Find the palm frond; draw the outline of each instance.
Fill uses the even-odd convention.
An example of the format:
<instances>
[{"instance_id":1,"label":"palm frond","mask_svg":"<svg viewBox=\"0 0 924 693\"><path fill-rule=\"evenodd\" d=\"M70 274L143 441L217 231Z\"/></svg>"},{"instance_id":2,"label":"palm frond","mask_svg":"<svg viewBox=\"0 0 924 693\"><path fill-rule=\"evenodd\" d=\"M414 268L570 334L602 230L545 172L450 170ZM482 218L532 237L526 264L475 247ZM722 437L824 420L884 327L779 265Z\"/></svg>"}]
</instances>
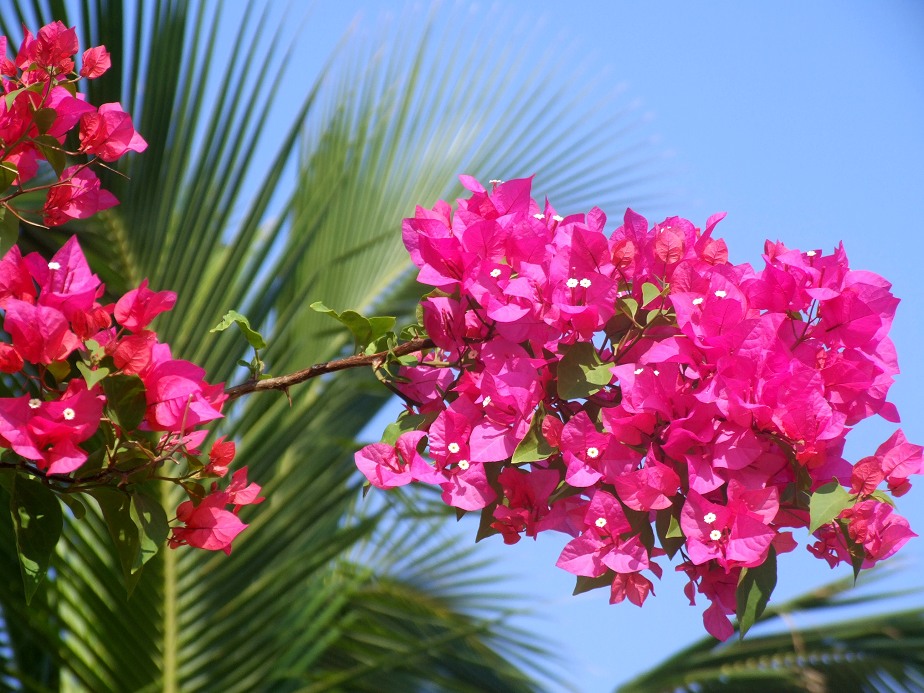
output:
<instances>
[{"instance_id":1,"label":"palm frond","mask_svg":"<svg viewBox=\"0 0 924 693\"><path fill-rule=\"evenodd\" d=\"M836 582L768 609L758 621L761 627L749 632L745 639L720 643L708 636L665 660L649 671L617 689L618 693L715 693L745 690L758 692L807 693L845 692L879 693L916 692L924 689L924 606L916 605L899 609L888 609L889 601L907 593L852 591L853 579ZM808 612L821 612L822 624L798 628L793 618ZM863 607L861 616L845 615L847 607Z\"/></svg>"}]
</instances>

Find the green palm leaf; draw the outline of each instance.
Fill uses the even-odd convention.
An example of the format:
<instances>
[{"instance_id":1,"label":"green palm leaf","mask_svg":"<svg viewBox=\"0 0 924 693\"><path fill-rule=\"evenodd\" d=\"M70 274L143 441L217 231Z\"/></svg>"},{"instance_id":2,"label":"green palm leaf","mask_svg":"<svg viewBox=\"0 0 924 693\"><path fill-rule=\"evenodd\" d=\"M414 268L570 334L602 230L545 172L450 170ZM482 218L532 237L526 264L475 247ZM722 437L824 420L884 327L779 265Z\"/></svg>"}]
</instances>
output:
<instances>
[{"instance_id":1,"label":"green palm leaf","mask_svg":"<svg viewBox=\"0 0 924 693\"><path fill-rule=\"evenodd\" d=\"M0 30L18 36L20 20L33 28L54 18L77 24L85 43L105 43L121 66L89 89L92 102L121 101L150 145L145 155L131 157L103 181L121 199L121 206L74 227L92 264L116 295L148 276L153 287L176 290L180 302L156 327L177 355L205 365L213 382L244 378L236 362L249 356L242 339L207 332L229 308L243 311L271 341L265 355L271 373L283 373L343 354L349 340L308 305L319 298L336 308L368 308L410 316L415 292L400 239L400 220L420 205L459 193L454 177L463 171L488 179L537 173L538 190L556 189L562 211L644 198L646 162L631 147L618 161L600 158L610 134L626 125L625 115L591 93L556 90L547 66L519 67L498 34L484 30L461 41L454 18L419 28L426 40L408 41L404 25L395 44L347 44L312 83L287 68L292 60L260 8L248 10L226 57L215 4L160 0L148 3L84 0L80 3L13 1L0 19ZM272 392L234 403L218 432L238 440L238 459L265 488L268 501L242 516L252 525L229 558L192 550L164 551L148 564L128 599L104 524L93 511L81 522L68 522L52 578L26 609L10 541L3 541L0 598L7 651L0 652L1 674L28 690L156 691L347 690L537 690L516 663L540 670L540 651L528 637L501 626L510 599L496 595L478 599L479 560L445 539L424 543L375 503L357 504L360 486L350 458L356 439L388 394L366 373L346 373L292 390L290 399ZM54 248L63 236L29 230L21 241L30 248ZM264 123L295 96L289 125L268 131ZM160 498L171 508L181 499L164 490ZM587 123L593 113L614 114ZM9 539L8 518L0 530Z\"/></svg>"},{"instance_id":2,"label":"green palm leaf","mask_svg":"<svg viewBox=\"0 0 924 693\"><path fill-rule=\"evenodd\" d=\"M891 610L888 600L903 594L886 592L850 594L854 580L847 579L810 592L785 603L767 609L757 623L767 626L749 632L746 638L721 643L710 637L704 638L660 663L649 671L617 689L618 693L715 693L747 690L757 693L824 693L829 691L875 693L917 692L924 689L924 606ZM828 622L812 627L796 628L788 614L822 611ZM861 616L843 616L840 612L847 607L864 606Z\"/></svg>"}]
</instances>

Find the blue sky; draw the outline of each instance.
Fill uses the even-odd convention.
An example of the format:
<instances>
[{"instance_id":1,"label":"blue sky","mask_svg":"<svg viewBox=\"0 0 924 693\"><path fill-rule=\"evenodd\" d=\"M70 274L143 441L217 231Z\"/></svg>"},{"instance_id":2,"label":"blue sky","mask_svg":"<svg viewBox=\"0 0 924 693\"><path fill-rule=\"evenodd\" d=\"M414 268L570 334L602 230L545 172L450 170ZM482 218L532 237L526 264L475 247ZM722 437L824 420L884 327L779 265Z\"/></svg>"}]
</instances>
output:
<instances>
[{"instance_id":1,"label":"blue sky","mask_svg":"<svg viewBox=\"0 0 924 693\"><path fill-rule=\"evenodd\" d=\"M903 372L890 394L904 416L902 426L912 442L924 442L924 363L922 359L924 296L920 283L924 244L921 222L924 193L924 5L912 0L871 3L856 0L758 3L732 2L534 2L444 4L440 12L466 8L470 20L493 23L511 46L522 45L526 59L538 60L566 45L577 49L602 91L622 92L623 103L634 108L653 156L660 159L662 202L635 206L653 221L676 213L702 224L711 213L724 209L729 215L719 228L736 262L758 262L764 238L779 239L793 247L831 250L842 239L854 268L873 270L887 277L902 300L893 332ZM701 606L689 608L670 569L642 611L630 605L609 606L603 590L572 598L573 577L553 567L564 538L544 537L537 543L525 541L510 549L497 541L486 549L498 557L499 570L511 576L505 587L529 596L537 615L520 624L555 642L575 688L585 693L608 691L702 634ZM383 26L380 16L400 6L396 2L345 2L316 4L297 58L308 72L316 68L357 13L360 34L374 39ZM781 559L778 599L846 575L811 557L801 548ZM854 461L870 453L892 432L892 426L877 422L854 431L846 454ZM914 540L903 551L909 567L896 579L903 587L912 585L924 559L922 540ZM924 527L924 490L916 488L898 504L919 531ZM419 2L408 16L424 18L432 6ZM606 210L614 221L624 210ZM559 65L567 79L569 65Z\"/></svg>"}]
</instances>

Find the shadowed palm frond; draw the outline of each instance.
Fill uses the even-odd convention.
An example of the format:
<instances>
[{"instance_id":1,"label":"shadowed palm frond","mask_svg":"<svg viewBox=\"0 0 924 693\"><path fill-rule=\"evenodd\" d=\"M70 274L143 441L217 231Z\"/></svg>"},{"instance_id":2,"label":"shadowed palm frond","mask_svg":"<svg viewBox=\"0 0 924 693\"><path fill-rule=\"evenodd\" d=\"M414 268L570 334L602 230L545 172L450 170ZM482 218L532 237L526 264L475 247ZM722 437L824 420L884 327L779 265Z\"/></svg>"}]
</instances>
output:
<instances>
[{"instance_id":1,"label":"shadowed palm frond","mask_svg":"<svg viewBox=\"0 0 924 693\"><path fill-rule=\"evenodd\" d=\"M768 608L757 621L762 627L751 630L744 639L721 643L710 637L703 638L630 682L617 688L617 693L714 693L740 691L776 693L916 693L924 689L924 606L890 608L888 601L907 593L852 591L852 577L809 592L785 603ZM790 615L802 616L817 611L822 617L820 625L797 627ZM849 607L862 607L862 616L841 615Z\"/></svg>"}]
</instances>

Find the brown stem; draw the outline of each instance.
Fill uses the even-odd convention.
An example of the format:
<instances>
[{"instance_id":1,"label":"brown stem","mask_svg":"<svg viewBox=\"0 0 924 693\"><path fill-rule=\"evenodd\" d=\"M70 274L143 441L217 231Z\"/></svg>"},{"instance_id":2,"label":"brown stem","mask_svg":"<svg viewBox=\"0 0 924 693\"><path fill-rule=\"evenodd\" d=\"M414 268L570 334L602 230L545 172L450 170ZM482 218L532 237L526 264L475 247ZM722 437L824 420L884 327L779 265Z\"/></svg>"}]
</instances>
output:
<instances>
[{"instance_id":1,"label":"brown stem","mask_svg":"<svg viewBox=\"0 0 924 693\"><path fill-rule=\"evenodd\" d=\"M369 355L357 355L322 363L316 364L308 368L285 375L258 380L251 380L236 386L226 388L225 392L229 401L257 391L272 390L287 391L289 387L328 373L351 368L380 364L386 361L389 355L403 356L435 347L433 341L427 338L417 338L400 345L389 351L384 351Z\"/></svg>"}]
</instances>

